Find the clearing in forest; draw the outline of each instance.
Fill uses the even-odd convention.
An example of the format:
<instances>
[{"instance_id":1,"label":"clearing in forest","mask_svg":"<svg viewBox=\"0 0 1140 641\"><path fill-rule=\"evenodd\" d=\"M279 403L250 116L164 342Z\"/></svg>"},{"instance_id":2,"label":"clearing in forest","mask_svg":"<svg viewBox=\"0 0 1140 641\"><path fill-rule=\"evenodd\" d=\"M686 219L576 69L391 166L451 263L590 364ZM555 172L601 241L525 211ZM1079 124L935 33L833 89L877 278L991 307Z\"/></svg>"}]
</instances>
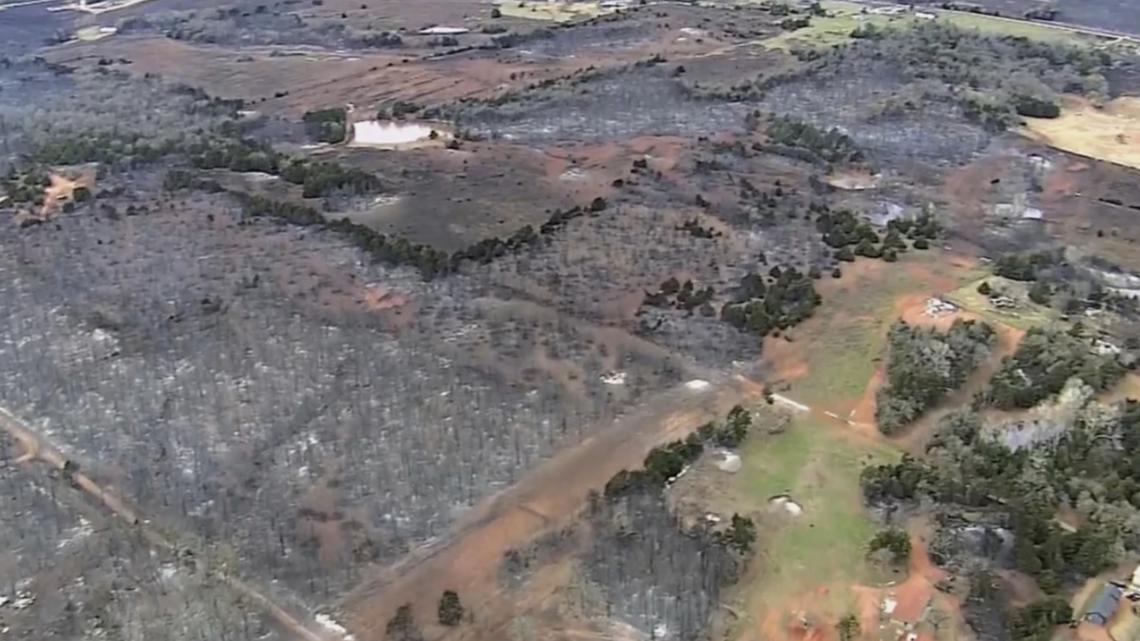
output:
<instances>
[{"instance_id":1,"label":"clearing in forest","mask_svg":"<svg viewBox=\"0 0 1140 641\"><path fill-rule=\"evenodd\" d=\"M738 594L742 617L735 626L735 637L742 640L800 638L812 630L829 639L839 618L858 609L860 594L856 586L879 585L884 579L882 568L866 562L866 546L878 528L864 506L859 480L864 467L894 460L903 453L899 444L885 439L870 425L850 425L846 418L864 396L883 358L888 327L916 301L939 295L977 277L975 262L940 251L907 254L897 263L863 260L844 266L843 278L818 284L825 301L817 315L797 328L792 343L780 338L769 340L764 353L788 379L776 384L784 395L813 407L811 412L797 413L786 432L749 439L742 452L743 468L734 481L739 511L766 514L760 521L760 556ZM774 496L787 494L804 508L800 515L773 515L767 503Z\"/></svg>"},{"instance_id":2,"label":"clearing in forest","mask_svg":"<svg viewBox=\"0 0 1140 641\"><path fill-rule=\"evenodd\" d=\"M1037 40L1075 45L1093 45L1099 39L1063 27L964 12L949 11L924 7L917 11L907 11L903 5L871 8L855 2L834 1L821 3L827 16L812 16L808 27L789 31L764 41L764 46L772 49L789 50L802 46L829 47L850 40L852 32L865 25L880 27L906 27L933 20L992 35L1022 37Z\"/></svg>"},{"instance_id":3,"label":"clearing in forest","mask_svg":"<svg viewBox=\"0 0 1140 641\"><path fill-rule=\"evenodd\" d=\"M570 1L550 2L533 0L524 2L519 2L508 0L497 4L502 15L517 18L561 22L565 22L577 19L586 19L610 13L614 9L602 7L600 2L576 2Z\"/></svg>"},{"instance_id":4,"label":"clearing in forest","mask_svg":"<svg viewBox=\"0 0 1140 641\"><path fill-rule=\"evenodd\" d=\"M1061 116L1053 119L1037 118L1027 118L1023 133L1030 137L1062 150L1133 168L1140 169L1140 97L1122 97L1110 101L1102 107L1097 107L1084 98L1066 97Z\"/></svg>"},{"instance_id":5,"label":"clearing in forest","mask_svg":"<svg viewBox=\"0 0 1140 641\"><path fill-rule=\"evenodd\" d=\"M978 276L973 260L938 251L906 254L896 264L868 259L842 265L843 275L839 280L825 279L817 284L824 302L815 316L782 336L768 339L764 347L765 359L773 363L777 372L794 371L801 375L782 382L788 385L787 390L779 390L795 400L816 408L833 411L844 418L851 411L864 391L876 368L876 361L883 355L888 327L897 319L897 301L906 296L939 296Z\"/></svg>"},{"instance_id":6,"label":"clearing in forest","mask_svg":"<svg viewBox=\"0 0 1140 641\"><path fill-rule=\"evenodd\" d=\"M946 295L946 299L965 310L969 311L992 323L1007 325L1022 330L1049 325L1060 318L1060 313L1055 309L1034 303L1027 298L1028 285L997 276L989 275L967 283ZM1013 293L1017 295L1004 297L1014 301L1012 307L1001 307L977 290L984 281L996 290Z\"/></svg>"}]
</instances>

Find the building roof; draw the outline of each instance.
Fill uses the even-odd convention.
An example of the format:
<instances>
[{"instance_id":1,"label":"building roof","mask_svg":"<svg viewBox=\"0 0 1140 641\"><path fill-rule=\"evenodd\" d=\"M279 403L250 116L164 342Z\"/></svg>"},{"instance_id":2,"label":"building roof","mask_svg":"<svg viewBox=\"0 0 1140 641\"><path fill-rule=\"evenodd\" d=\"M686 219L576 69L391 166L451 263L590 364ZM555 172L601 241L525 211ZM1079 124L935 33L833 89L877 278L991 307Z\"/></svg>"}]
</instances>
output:
<instances>
[{"instance_id":1,"label":"building roof","mask_svg":"<svg viewBox=\"0 0 1140 641\"><path fill-rule=\"evenodd\" d=\"M1116 612L1119 606L1119 602L1123 595L1124 589L1114 584L1107 584L1090 603L1083 616L1083 620L1100 625L1107 625Z\"/></svg>"}]
</instances>

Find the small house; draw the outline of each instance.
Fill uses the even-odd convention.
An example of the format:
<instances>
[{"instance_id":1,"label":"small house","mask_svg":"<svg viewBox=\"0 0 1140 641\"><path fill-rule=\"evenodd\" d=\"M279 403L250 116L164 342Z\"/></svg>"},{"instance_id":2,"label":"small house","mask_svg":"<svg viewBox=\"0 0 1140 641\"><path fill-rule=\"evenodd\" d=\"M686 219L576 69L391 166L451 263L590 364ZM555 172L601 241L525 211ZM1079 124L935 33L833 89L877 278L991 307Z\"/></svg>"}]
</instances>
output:
<instances>
[{"instance_id":1,"label":"small house","mask_svg":"<svg viewBox=\"0 0 1140 641\"><path fill-rule=\"evenodd\" d=\"M1083 621L1099 626L1107 626L1116 613L1125 590L1119 585L1109 583L1093 598L1082 617Z\"/></svg>"}]
</instances>

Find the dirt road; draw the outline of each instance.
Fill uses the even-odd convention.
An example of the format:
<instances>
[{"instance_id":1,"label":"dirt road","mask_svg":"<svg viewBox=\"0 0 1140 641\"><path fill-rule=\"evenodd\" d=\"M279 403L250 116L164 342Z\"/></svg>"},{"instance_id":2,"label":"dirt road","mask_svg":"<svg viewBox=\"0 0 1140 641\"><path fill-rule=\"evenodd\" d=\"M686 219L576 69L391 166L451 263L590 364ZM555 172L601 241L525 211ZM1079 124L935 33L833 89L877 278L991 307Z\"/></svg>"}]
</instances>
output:
<instances>
[{"instance_id":1,"label":"dirt road","mask_svg":"<svg viewBox=\"0 0 1140 641\"><path fill-rule=\"evenodd\" d=\"M640 468L649 449L666 442L684 437L704 423L724 416L733 405L762 398L762 386L741 377L719 376L713 380L690 381L651 398L637 410L595 430L595 434L575 447L566 449L522 478L514 486L476 506L445 544L370 577L348 595L342 606L349 615L349 627L358 641L377 641L383 637L385 626L397 607L408 602L416 609L417 622L435 621L435 605L443 590L455 589L480 617L478 628L494 631L509 615L509 598L501 594L497 585L498 566L507 551L524 545L541 534L568 524L585 503L589 490L600 490L608 479L621 470Z\"/></svg>"}]
</instances>

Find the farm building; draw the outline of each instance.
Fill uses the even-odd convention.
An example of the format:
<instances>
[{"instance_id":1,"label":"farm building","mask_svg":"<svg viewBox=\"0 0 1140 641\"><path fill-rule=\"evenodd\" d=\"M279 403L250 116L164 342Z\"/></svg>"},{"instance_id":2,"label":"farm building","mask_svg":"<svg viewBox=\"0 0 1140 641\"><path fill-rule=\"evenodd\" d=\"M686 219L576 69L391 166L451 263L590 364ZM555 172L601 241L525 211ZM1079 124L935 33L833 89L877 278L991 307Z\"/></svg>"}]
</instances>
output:
<instances>
[{"instance_id":1,"label":"farm building","mask_svg":"<svg viewBox=\"0 0 1140 641\"><path fill-rule=\"evenodd\" d=\"M1124 589L1118 585L1108 582L1092 601L1082 616L1082 620L1100 626L1107 626L1115 615L1124 594Z\"/></svg>"}]
</instances>

